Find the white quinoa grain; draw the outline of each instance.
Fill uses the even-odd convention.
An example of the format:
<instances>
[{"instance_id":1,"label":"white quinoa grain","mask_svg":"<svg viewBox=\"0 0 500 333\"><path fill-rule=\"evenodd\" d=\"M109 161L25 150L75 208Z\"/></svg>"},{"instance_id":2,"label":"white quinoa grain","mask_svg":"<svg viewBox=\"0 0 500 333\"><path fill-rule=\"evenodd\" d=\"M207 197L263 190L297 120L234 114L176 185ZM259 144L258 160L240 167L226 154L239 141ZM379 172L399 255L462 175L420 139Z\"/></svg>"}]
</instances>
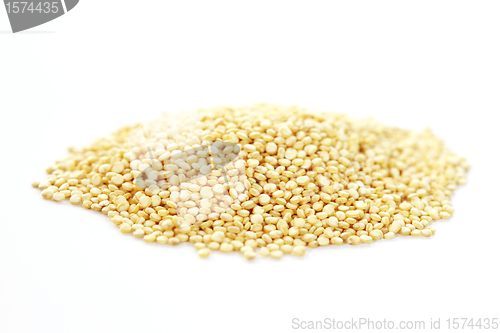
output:
<instances>
[{"instance_id":1,"label":"white quinoa grain","mask_svg":"<svg viewBox=\"0 0 500 333\"><path fill-rule=\"evenodd\" d=\"M202 258L207 258L210 254L210 249L206 248L202 248L198 250L198 255Z\"/></svg>"}]
</instances>

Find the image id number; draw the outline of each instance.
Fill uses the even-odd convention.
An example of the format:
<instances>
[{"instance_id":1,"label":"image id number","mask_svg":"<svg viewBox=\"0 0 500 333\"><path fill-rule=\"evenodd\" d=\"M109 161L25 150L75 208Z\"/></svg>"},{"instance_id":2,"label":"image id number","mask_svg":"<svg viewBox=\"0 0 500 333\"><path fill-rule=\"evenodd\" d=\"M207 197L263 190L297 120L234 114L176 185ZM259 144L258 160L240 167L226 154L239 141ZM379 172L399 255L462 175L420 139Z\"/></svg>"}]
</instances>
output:
<instances>
[{"instance_id":1,"label":"image id number","mask_svg":"<svg viewBox=\"0 0 500 333\"><path fill-rule=\"evenodd\" d=\"M6 2L6 6L8 14L12 13L16 14L17 13L47 13L45 14L52 13L58 13L59 8L58 6L58 2L40 2L35 6L33 2Z\"/></svg>"}]
</instances>

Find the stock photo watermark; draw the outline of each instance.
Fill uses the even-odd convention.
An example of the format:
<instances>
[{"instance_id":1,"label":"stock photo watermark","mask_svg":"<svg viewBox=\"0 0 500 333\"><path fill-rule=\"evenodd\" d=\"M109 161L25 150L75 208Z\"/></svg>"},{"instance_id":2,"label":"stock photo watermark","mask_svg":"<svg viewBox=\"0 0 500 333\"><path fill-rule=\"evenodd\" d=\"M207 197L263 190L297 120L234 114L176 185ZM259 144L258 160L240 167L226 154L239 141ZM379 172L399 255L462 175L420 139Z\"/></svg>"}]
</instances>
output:
<instances>
[{"instance_id":1,"label":"stock photo watermark","mask_svg":"<svg viewBox=\"0 0 500 333\"><path fill-rule=\"evenodd\" d=\"M54 1L40 0L18 1L4 0L4 3L13 33L14 33L26 30L53 20L65 14L74 8L78 4L79 0L58 0Z\"/></svg>"},{"instance_id":2,"label":"stock photo watermark","mask_svg":"<svg viewBox=\"0 0 500 333\"><path fill-rule=\"evenodd\" d=\"M127 155L132 161L130 165L134 179L134 184L138 190L152 193L169 192L171 201L169 209L174 209L178 217L182 218L185 224L191 225L198 222L204 222L211 217L212 209L216 212L223 213L234 204L239 205L248 200L249 184L244 161L240 155L242 146L228 141L206 141L200 133L189 139L178 131L192 125L192 130L196 133L197 119L188 117L183 123L173 120L163 123L143 124L132 130L128 137L128 150ZM178 139L183 138L179 145L174 138Z\"/></svg>"},{"instance_id":3,"label":"stock photo watermark","mask_svg":"<svg viewBox=\"0 0 500 333\"><path fill-rule=\"evenodd\" d=\"M387 319L377 320L369 318L353 318L342 320L331 318L325 318L321 320L303 320L299 318L293 318L291 321L291 328L297 330L439 330L443 329L450 330L464 330L468 331L473 329L478 330L497 330L499 327L498 318L470 318L430 318L426 320L389 320Z\"/></svg>"}]
</instances>

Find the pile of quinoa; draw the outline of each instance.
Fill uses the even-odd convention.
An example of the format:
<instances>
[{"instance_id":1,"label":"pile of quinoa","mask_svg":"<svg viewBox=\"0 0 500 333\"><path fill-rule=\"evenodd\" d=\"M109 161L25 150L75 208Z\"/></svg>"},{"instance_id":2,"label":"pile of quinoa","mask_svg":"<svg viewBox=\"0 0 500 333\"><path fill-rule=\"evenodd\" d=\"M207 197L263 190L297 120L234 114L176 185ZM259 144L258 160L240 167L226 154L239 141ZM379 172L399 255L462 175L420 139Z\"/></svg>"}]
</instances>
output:
<instances>
[{"instance_id":1,"label":"pile of quinoa","mask_svg":"<svg viewBox=\"0 0 500 333\"><path fill-rule=\"evenodd\" d=\"M450 198L457 186L466 184L466 172L470 167L464 158L456 155L428 129L420 133L376 123L373 119L355 119L345 115L326 112L313 112L303 108L258 104L251 107L200 109L196 121L189 117L178 119L166 114L154 122L124 127L82 149L71 148L67 157L47 168L48 179L31 184L40 189L43 198L59 202L69 199L69 203L106 214L122 233L128 233L147 242L174 245L184 242L193 243L200 257L208 257L212 251L230 252L239 251L248 259L254 259L257 255L279 259L285 254L304 255L307 248L347 244L356 245L399 236L430 237L436 230L430 225L433 220L449 219L453 213ZM224 168L214 167L216 146L229 157L223 164ZM136 139L144 133L145 140Z\"/></svg>"}]
</instances>

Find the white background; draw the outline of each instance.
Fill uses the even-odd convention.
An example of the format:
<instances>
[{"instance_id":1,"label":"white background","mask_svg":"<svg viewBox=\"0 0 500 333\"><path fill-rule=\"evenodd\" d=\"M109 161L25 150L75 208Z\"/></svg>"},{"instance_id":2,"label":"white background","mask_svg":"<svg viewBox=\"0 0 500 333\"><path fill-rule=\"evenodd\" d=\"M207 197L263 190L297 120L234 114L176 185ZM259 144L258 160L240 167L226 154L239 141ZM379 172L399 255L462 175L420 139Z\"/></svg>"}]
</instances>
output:
<instances>
[{"instance_id":1,"label":"white background","mask_svg":"<svg viewBox=\"0 0 500 333\"><path fill-rule=\"evenodd\" d=\"M0 332L294 332L291 319L314 320L369 317L373 320L425 320L428 330L430 318L441 318L442 332L448 317L499 318L499 181L500 3L496 1L249 1L81 1L71 12L60 18L20 34L11 34L6 12L0 6L0 110L1 114L0 269ZM121 233L106 216L82 208L43 200L38 190L29 187L32 180L43 180L45 167L64 155L67 145L82 146L123 125L156 118L163 111L177 111L221 105L245 105L257 102L270 102L343 112L356 116L375 116L380 122L420 130L427 126L472 164L468 184L457 191L452 201L456 210L452 219L435 222L436 234L429 238L398 238L366 245L311 249L305 258L286 257L280 261L264 258L249 263L238 253L213 253L208 260L199 259L190 243L175 247L150 244Z\"/></svg>"}]
</instances>

